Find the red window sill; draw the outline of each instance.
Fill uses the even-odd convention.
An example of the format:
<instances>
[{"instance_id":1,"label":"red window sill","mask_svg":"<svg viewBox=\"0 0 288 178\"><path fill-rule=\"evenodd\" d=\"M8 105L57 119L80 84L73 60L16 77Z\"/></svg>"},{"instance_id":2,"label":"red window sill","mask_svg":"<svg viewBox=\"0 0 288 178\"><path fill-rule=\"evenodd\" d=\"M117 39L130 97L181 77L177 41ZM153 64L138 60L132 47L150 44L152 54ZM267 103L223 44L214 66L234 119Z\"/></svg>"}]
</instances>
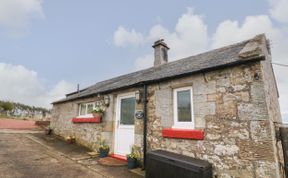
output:
<instances>
[{"instance_id":1,"label":"red window sill","mask_svg":"<svg viewBox=\"0 0 288 178\"><path fill-rule=\"evenodd\" d=\"M202 130L186 129L178 129L164 128L162 131L162 136L166 138L173 138L186 139L203 140L204 140L204 131Z\"/></svg>"},{"instance_id":2,"label":"red window sill","mask_svg":"<svg viewBox=\"0 0 288 178\"><path fill-rule=\"evenodd\" d=\"M72 122L75 123L101 123L101 119L99 118L72 118Z\"/></svg>"}]
</instances>

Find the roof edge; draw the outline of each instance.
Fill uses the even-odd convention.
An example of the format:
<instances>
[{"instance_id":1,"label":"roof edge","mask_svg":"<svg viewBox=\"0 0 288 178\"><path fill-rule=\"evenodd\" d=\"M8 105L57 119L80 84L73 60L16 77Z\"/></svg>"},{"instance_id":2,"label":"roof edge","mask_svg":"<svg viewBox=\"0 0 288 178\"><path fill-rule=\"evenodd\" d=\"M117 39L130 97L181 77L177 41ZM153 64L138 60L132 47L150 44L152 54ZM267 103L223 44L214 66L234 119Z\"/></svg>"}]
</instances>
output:
<instances>
[{"instance_id":1,"label":"roof edge","mask_svg":"<svg viewBox=\"0 0 288 178\"><path fill-rule=\"evenodd\" d=\"M223 65L215 66L208 68L197 70L198 71L188 72L183 74L177 75L170 77L166 77L155 80L149 80L142 82L137 83L133 85L127 86L109 90L103 91L96 93L91 94L75 98L66 100L64 101L59 100L52 103L50 104L59 104L73 101L90 97L98 95L99 93L104 94L111 93L111 92L123 90L139 86L146 84L151 84L155 83L183 77L190 75L198 74L198 73L211 71L225 68L239 65L243 64L252 63L259 61L262 61L266 59L264 55L259 55L261 56L254 56L250 58L243 60L241 60Z\"/></svg>"}]
</instances>

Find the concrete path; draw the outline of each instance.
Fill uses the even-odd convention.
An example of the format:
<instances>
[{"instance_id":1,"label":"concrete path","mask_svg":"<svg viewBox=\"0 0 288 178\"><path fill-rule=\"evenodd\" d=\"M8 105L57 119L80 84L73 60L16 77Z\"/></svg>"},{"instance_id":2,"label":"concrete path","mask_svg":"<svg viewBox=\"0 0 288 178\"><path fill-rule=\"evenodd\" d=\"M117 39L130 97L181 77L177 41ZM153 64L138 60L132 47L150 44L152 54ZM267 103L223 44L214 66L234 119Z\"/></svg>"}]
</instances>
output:
<instances>
[{"instance_id":1,"label":"concrete path","mask_svg":"<svg viewBox=\"0 0 288 178\"><path fill-rule=\"evenodd\" d=\"M75 162L60 155L56 152L36 142L31 139L25 134L18 134L0 133L0 177L7 178L73 178L89 178L106 177L102 175L83 166L79 164L75 164Z\"/></svg>"},{"instance_id":2,"label":"concrete path","mask_svg":"<svg viewBox=\"0 0 288 178\"><path fill-rule=\"evenodd\" d=\"M103 166L98 164L98 158L92 157L87 154L90 150L87 149L76 144L68 144L56 136L48 136L41 130L35 126L33 121L26 121L5 119L0 119L0 144L0 178L69 178L99 178L104 177L140 178L142 177L128 171L127 166L117 167L111 167ZM28 130L28 128L33 128L32 130Z\"/></svg>"}]
</instances>

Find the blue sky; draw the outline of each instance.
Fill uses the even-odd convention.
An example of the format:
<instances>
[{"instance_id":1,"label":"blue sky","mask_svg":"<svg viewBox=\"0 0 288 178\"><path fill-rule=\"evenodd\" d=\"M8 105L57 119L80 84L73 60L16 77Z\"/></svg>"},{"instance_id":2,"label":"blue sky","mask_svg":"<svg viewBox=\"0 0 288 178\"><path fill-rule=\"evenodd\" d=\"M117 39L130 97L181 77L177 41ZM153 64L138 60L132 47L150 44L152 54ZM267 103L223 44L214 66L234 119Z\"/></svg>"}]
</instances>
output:
<instances>
[{"instance_id":1,"label":"blue sky","mask_svg":"<svg viewBox=\"0 0 288 178\"><path fill-rule=\"evenodd\" d=\"M191 55L252 37L256 34L266 32L268 37L272 40L273 59L278 62L288 63L288 56L285 52L287 43L288 15L284 7L288 7L287 0L246 0L240 1L222 0L214 1L186 0L178 1L174 0L168 1L161 0L157 1L113 1L109 0L100 2L92 0L81 1L55 0L1 0L0 5L0 72L1 90L0 99L18 100L25 103L46 106L55 99L63 97L65 93L76 89L77 82L82 88L102 80L151 66L152 46L153 41L160 38L165 38L170 48L171 60ZM280 97L283 115L288 113L288 104L285 100L288 96L284 91L288 88L288 82L282 73L288 74L286 68L275 66L275 71L282 101Z\"/></svg>"},{"instance_id":2,"label":"blue sky","mask_svg":"<svg viewBox=\"0 0 288 178\"><path fill-rule=\"evenodd\" d=\"M243 19L247 15L251 15L267 13L267 4L262 1L255 1L255 5L251 5L249 1L244 2L219 1L222 3L211 1L209 5L204 1L156 1L158 2L150 1L140 2L131 0L122 2L107 1L100 3L92 0L88 1L58 1L52 0L43 2L41 6L45 17L41 18L32 18L28 27L27 35L14 39L1 35L0 47L3 49L0 58L2 62L17 65L22 65L37 72L39 76L51 87L61 78L73 83L80 83L83 85L88 85L96 81L133 70L134 60L142 53L152 49L148 46L144 51L140 49L118 48L113 44L113 32L121 25L128 28L136 29L142 32L147 32L150 27L159 23L169 29L173 29L179 17L186 12L187 7L194 8L195 12L203 15L206 23L210 26L209 31L213 32L219 23L226 19ZM112 70L107 70L112 63L116 67ZM227 7L228 11L223 14L223 7ZM101 66L94 73L95 65Z\"/></svg>"}]
</instances>

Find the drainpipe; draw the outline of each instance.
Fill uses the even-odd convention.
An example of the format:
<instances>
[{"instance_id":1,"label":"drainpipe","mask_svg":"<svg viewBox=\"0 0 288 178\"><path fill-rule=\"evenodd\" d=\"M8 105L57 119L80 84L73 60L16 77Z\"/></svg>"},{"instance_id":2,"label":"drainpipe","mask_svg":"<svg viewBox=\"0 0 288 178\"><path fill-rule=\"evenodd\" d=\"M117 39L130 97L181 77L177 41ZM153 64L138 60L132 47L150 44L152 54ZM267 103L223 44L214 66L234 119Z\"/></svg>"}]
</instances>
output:
<instances>
[{"instance_id":1,"label":"drainpipe","mask_svg":"<svg viewBox=\"0 0 288 178\"><path fill-rule=\"evenodd\" d=\"M144 126L143 124L144 127L143 132L144 130L143 137L143 161L144 163L143 168L145 171L146 164L146 160L147 144L147 101L148 103L147 96L147 86L145 83L143 87L144 93L144 118L143 122Z\"/></svg>"}]
</instances>

